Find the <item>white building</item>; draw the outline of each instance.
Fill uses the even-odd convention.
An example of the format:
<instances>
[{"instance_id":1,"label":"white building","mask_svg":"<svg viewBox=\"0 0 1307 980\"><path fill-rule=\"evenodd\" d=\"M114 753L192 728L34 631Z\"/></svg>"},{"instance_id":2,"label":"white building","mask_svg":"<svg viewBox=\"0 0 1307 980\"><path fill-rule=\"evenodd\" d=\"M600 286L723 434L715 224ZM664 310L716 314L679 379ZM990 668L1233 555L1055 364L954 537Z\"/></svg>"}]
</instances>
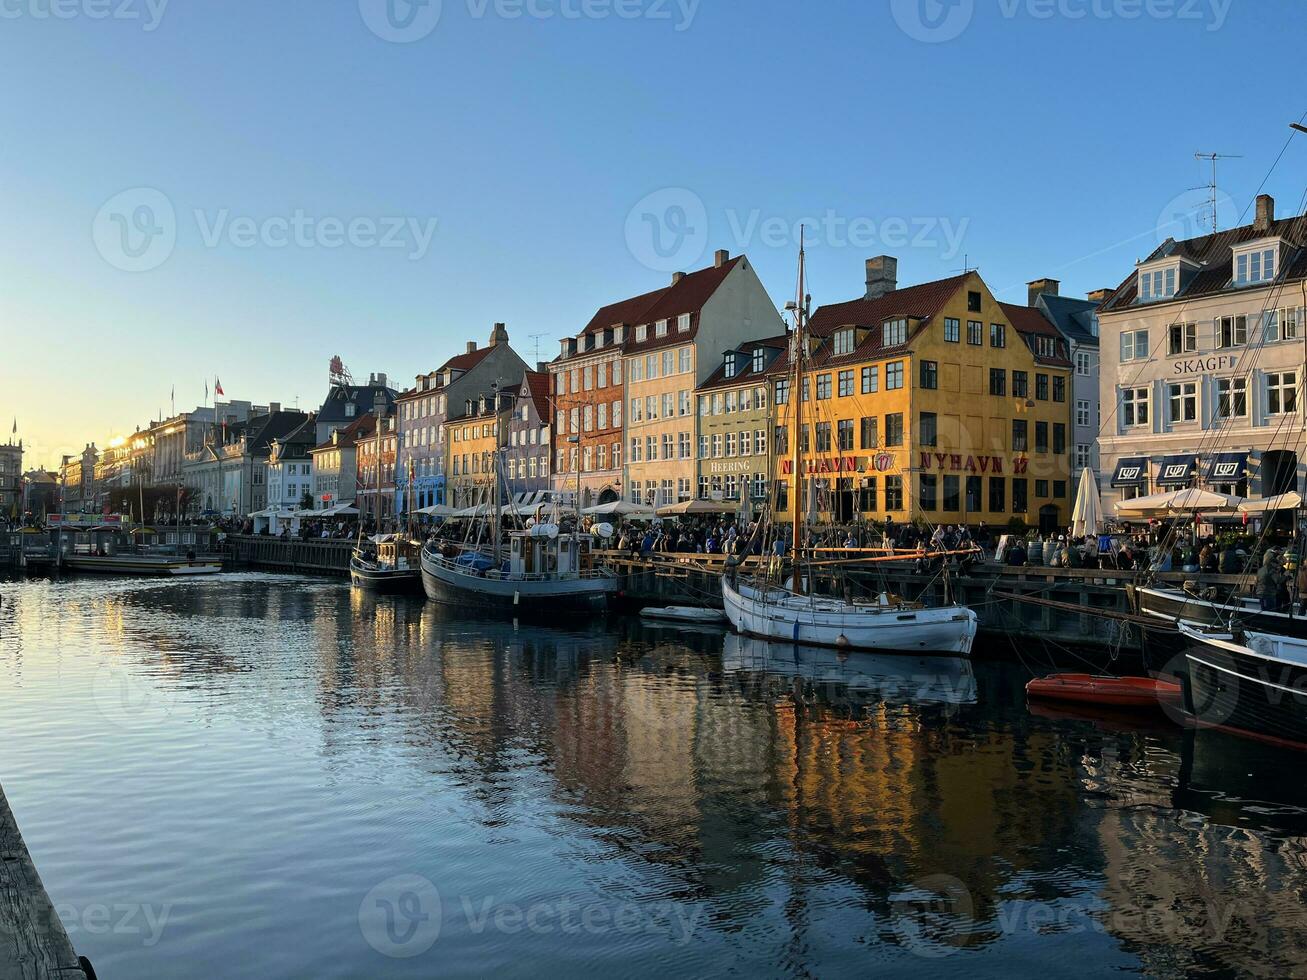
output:
<instances>
[{"instance_id":1,"label":"white building","mask_svg":"<svg viewBox=\"0 0 1307 980\"><path fill-rule=\"evenodd\" d=\"M1253 224L1182 242L1168 240L1144 260L1099 311L1103 350L1100 381L1103 422L1100 443L1108 514L1114 501L1194 485L1242 496L1267 497L1303 488L1303 415L1300 389L1304 367L1304 291L1307 287L1307 227L1302 219L1275 220L1273 199L1260 195Z\"/></svg>"}]
</instances>

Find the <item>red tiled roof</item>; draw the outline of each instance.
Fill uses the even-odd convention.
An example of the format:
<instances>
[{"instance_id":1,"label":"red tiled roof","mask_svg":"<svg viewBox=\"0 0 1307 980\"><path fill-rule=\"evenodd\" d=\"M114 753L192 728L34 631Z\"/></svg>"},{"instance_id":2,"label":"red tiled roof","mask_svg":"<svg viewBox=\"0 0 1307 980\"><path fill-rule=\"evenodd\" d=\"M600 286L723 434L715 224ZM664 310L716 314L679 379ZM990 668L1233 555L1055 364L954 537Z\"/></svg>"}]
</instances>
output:
<instances>
[{"instance_id":1,"label":"red tiled roof","mask_svg":"<svg viewBox=\"0 0 1307 980\"><path fill-rule=\"evenodd\" d=\"M337 442L333 443L330 437L310 451L316 451L334 448L347 448L354 445L358 440L367 438L375 433L375 416L369 413L357 418L347 426L337 430Z\"/></svg>"},{"instance_id":2,"label":"red tiled roof","mask_svg":"<svg viewBox=\"0 0 1307 980\"><path fill-rule=\"evenodd\" d=\"M494 349L493 345L488 345L450 358L438 369L438 373L443 373L447 368L466 372L476 365Z\"/></svg>"},{"instance_id":3,"label":"red tiled roof","mask_svg":"<svg viewBox=\"0 0 1307 980\"><path fill-rule=\"evenodd\" d=\"M524 377L529 387L530 394L539 418L547 423L550 419L549 396L550 375L546 372L525 371Z\"/></svg>"},{"instance_id":4,"label":"red tiled roof","mask_svg":"<svg viewBox=\"0 0 1307 980\"><path fill-rule=\"evenodd\" d=\"M748 341L732 349L750 354L756 347L778 348L781 352L777 359L767 365L762 372L754 374L751 356L747 359L744 368L732 377L725 378L725 363L720 363L713 372L696 390L731 387L757 381L770 375L774 364L778 361L786 359L790 337L788 333L780 336Z\"/></svg>"},{"instance_id":5,"label":"red tiled roof","mask_svg":"<svg viewBox=\"0 0 1307 980\"><path fill-rule=\"evenodd\" d=\"M1064 344L1061 334L1039 309L1031 307L1004 303L999 303L1001 308L1015 330L1022 335L1051 337L1059 347ZM1070 367L1071 363L1068 358L1060 356L1042 356L1037 353L1035 346L1031 343L1030 348L1038 363L1050 366Z\"/></svg>"},{"instance_id":6,"label":"red tiled roof","mask_svg":"<svg viewBox=\"0 0 1307 980\"><path fill-rule=\"evenodd\" d=\"M744 259L738 255L719 266L715 265L685 275L677 282L663 288L603 306L590 320L582 334L596 333L619 323L630 325L631 329L626 332L622 349L624 353L655 349L666 345L683 343L694 338L698 327L698 313L733 269ZM654 338L652 328L654 322L664 319L672 321L686 312L692 315L690 330L683 333L676 330L674 322L670 323L667 336ZM651 329L644 342L633 341L635 325L649 325Z\"/></svg>"}]
</instances>

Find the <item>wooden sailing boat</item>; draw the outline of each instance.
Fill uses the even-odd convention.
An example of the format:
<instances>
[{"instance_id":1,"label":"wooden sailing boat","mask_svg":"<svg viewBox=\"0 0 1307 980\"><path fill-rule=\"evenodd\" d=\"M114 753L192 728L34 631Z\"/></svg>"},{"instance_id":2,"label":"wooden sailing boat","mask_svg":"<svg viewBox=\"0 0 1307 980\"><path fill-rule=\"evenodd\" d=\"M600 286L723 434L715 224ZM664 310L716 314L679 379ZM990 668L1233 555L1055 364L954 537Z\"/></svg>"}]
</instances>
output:
<instances>
[{"instance_id":1,"label":"wooden sailing boat","mask_svg":"<svg viewBox=\"0 0 1307 980\"><path fill-rule=\"evenodd\" d=\"M793 312L795 324L790 347L790 399L796 414L791 450L790 498L794 515L792 531L792 578L789 588L760 581L750 585L739 580L737 563L729 562L721 584L726 615L739 632L779 641L855 649L969 655L978 626L975 611L957 604L931 607L894 599L884 592L870 603L857 603L805 592L801 567L803 550L800 527L802 456L801 440L803 403L802 392L803 364L808 356L807 337L809 297L805 294L805 253L801 235L797 298L786 307Z\"/></svg>"}]
</instances>

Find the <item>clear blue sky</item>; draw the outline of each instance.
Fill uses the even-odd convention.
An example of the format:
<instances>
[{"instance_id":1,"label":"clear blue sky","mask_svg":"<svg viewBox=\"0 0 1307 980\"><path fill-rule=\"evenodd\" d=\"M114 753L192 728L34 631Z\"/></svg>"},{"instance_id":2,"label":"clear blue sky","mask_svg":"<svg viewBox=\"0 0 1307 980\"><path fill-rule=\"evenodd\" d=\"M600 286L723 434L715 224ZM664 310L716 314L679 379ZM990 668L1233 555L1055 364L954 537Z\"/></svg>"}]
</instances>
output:
<instances>
[{"instance_id":1,"label":"clear blue sky","mask_svg":"<svg viewBox=\"0 0 1307 980\"><path fill-rule=\"evenodd\" d=\"M809 263L817 303L859 295L867 255L897 254L902 284L948 275L969 261L1004 300L1023 301L1025 280L1055 275L1069 294L1117 283L1159 239L1159 218L1202 197L1196 150L1243 154L1221 164L1224 225L1236 221L1307 106L1295 45L1307 36L1307 4L1278 0L984 0L793 4L776 0L534 0L535 16L511 0L445 0L439 11L376 0L191 3L136 0L62 0L67 18L48 17L50 0L5 0L0 7L0 124L0 425L16 414L38 462L130 430L166 408L173 383L179 410L201 402L205 377L220 376L228 397L314 406L325 392L328 356L339 352L357 376L380 369L407 383L503 320L528 361L538 332L546 358L603 303L663 284L668 263L707 264L715 247L748 252L778 305L793 289L793 237L772 227L833 214L837 225L817 229ZM296 211L330 240L332 220L406 218L402 248L282 244ZM1307 166L1307 136L1292 145L1267 186L1284 214L1298 207ZM682 249L669 257L652 251L649 220L663 222L661 244ZM160 237L160 194L175 216ZM437 222L425 253L414 232ZM99 18L102 3L138 18Z\"/></svg>"}]
</instances>

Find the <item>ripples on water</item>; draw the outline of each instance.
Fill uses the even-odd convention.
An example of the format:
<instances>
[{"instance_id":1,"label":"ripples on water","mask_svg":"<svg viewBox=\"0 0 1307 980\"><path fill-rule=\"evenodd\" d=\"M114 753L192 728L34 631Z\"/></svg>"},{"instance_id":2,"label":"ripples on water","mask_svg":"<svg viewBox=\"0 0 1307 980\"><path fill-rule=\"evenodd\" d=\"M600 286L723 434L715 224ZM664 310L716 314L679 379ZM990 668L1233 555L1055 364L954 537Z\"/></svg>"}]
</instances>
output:
<instances>
[{"instance_id":1,"label":"ripples on water","mask_svg":"<svg viewBox=\"0 0 1307 980\"><path fill-rule=\"evenodd\" d=\"M860 655L772 646L713 631L645 628L630 620L540 627L459 618L421 601L364 597L333 581L236 573L200 583L78 579L0 584L0 780L78 950L92 957L101 977L392 977L530 975L860 975L896 972L967 976L1100 973L1301 975L1307 968L1307 796L1300 757L1207 732L1196 735L1157 725L1031 714L1024 701L1022 665Z\"/></svg>"}]
</instances>

